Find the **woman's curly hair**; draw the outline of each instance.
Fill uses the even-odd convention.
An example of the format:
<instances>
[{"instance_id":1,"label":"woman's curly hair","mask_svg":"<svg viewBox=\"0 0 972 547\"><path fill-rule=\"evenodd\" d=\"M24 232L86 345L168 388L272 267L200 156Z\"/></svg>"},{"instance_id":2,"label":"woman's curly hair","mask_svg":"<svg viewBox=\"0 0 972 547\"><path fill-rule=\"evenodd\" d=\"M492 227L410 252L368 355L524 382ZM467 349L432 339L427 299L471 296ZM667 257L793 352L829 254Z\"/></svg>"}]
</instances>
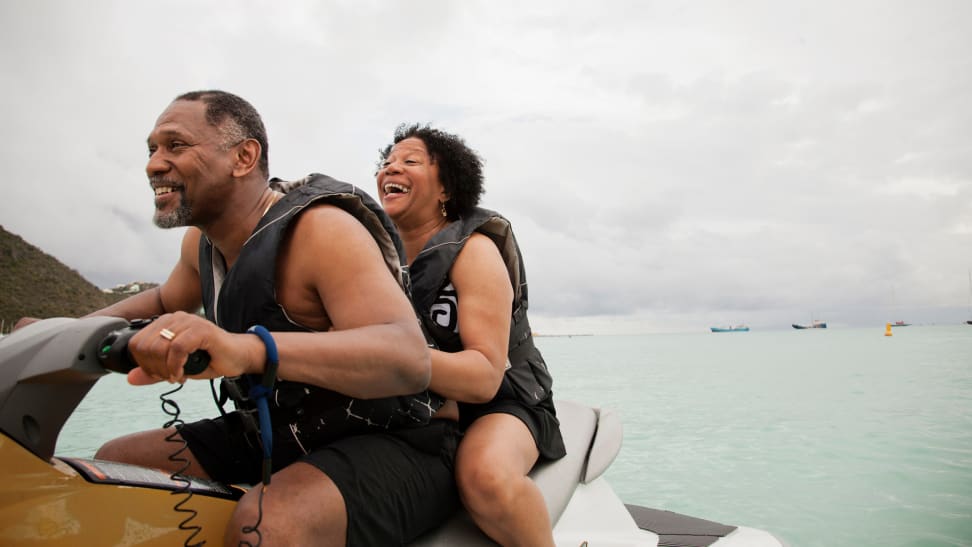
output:
<instances>
[{"instance_id":1,"label":"woman's curly hair","mask_svg":"<svg viewBox=\"0 0 972 547\"><path fill-rule=\"evenodd\" d=\"M449 199L445 204L448 219L453 220L466 215L477 205L484 190L483 161L475 151L468 147L461 137L426 125L414 124L401 124L396 129L393 142L380 151L378 169L390 154L394 145L408 138L418 138L425 144L432 162L438 166L440 180Z\"/></svg>"}]
</instances>

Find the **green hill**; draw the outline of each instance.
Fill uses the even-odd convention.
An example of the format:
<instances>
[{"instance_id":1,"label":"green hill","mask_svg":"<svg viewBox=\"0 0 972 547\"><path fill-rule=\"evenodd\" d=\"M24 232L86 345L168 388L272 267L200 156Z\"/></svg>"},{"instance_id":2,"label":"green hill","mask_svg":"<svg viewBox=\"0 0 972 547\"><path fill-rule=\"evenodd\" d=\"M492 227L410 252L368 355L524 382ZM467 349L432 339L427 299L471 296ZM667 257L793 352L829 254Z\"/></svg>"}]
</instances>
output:
<instances>
[{"instance_id":1,"label":"green hill","mask_svg":"<svg viewBox=\"0 0 972 547\"><path fill-rule=\"evenodd\" d=\"M140 283L114 289L111 293L106 293L85 279L80 274L16 235L6 231L0 225L0 316L3 332L8 332L19 318L27 316L43 318L54 317L78 317L117 301L135 292L156 286L151 283Z\"/></svg>"}]
</instances>

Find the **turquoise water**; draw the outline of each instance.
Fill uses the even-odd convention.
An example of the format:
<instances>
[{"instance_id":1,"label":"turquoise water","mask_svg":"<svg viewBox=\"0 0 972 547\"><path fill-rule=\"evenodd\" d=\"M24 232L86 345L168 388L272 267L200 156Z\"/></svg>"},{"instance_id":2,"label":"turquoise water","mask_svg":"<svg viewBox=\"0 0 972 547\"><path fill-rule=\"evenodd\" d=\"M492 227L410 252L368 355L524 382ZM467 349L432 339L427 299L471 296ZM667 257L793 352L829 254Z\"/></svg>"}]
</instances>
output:
<instances>
[{"instance_id":1,"label":"turquoise water","mask_svg":"<svg viewBox=\"0 0 972 547\"><path fill-rule=\"evenodd\" d=\"M972 545L972 327L958 325L901 327L885 338L883 326L867 329L605 336L542 337L537 340L554 375L556 397L614 409L621 414L625 430L624 446L606 476L625 501L725 522L769 530L793 547ZM102 442L120 433L155 427L164 421L156 396L163 387L130 388L119 375L111 375L98 384L66 426L57 450L60 454L91 455ZM207 382L192 382L177 396L187 420L214 413Z\"/></svg>"},{"instance_id":2,"label":"turquoise water","mask_svg":"<svg viewBox=\"0 0 972 547\"><path fill-rule=\"evenodd\" d=\"M621 411L626 440L617 461L608 471L609 480L625 501L676 511L731 524L740 524L769 530L794 547L972 545L972 327L910 327L895 329L893 337L885 337L883 328L863 329L605 337L539 338L539 343L555 376L555 395Z\"/></svg>"}]
</instances>

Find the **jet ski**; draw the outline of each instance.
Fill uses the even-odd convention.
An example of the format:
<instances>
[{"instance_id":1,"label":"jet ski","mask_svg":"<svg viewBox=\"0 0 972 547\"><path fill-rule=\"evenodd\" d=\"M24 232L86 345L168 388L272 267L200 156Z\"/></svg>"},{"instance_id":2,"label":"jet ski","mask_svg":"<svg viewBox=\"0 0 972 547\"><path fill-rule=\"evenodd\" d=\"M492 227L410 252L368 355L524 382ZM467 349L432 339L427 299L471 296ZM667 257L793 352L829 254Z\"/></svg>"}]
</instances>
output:
<instances>
[{"instance_id":1,"label":"jet ski","mask_svg":"<svg viewBox=\"0 0 972 547\"><path fill-rule=\"evenodd\" d=\"M126 355L126 337L117 335L134 327L123 318L95 317L80 319L52 318L33 323L0 339L0 545L59 546L95 545L154 546L222 544L224 529L236 501L249 486L224 484L137 466L97 460L83 456L53 454L62 427L92 387L101 378L119 368L112 363ZM569 401L557 401L557 407L568 455L558 461L539 463L530 475L544 493L558 546L646 546L671 545L729 547L781 547L783 543L767 531L741 526L730 526L673 512L622 503L603 475L621 449L622 425L617 413ZM462 509L451 519L413 544L426 547L494 545Z\"/></svg>"}]
</instances>

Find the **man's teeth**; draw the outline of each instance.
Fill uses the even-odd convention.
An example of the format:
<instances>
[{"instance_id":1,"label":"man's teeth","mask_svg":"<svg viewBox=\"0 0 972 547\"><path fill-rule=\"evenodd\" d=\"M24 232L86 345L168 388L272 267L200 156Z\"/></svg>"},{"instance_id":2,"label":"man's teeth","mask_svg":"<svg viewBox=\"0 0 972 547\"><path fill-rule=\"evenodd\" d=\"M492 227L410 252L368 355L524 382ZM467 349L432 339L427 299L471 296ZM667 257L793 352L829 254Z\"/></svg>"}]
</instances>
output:
<instances>
[{"instance_id":1,"label":"man's teeth","mask_svg":"<svg viewBox=\"0 0 972 547\"><path fill-rule=\"evenodd\" d=\"M410 193L410 189L401 185L394 183L390 183L385 185L384 190L386 194L393 193L406 193L404 194Z\"/></svg>"},{"instance_id":2,"label":"man's teeth","mask_svg":"<svg viewBox=\"0 0 972 547\"><path fill-rule=\"evenodd\" d=\"M163 187L159 186L161 187L156 187L154 190L155 195L158 196L166 194L174 191L175 190L171 187Z\"/></svg>"}]
</instances>

